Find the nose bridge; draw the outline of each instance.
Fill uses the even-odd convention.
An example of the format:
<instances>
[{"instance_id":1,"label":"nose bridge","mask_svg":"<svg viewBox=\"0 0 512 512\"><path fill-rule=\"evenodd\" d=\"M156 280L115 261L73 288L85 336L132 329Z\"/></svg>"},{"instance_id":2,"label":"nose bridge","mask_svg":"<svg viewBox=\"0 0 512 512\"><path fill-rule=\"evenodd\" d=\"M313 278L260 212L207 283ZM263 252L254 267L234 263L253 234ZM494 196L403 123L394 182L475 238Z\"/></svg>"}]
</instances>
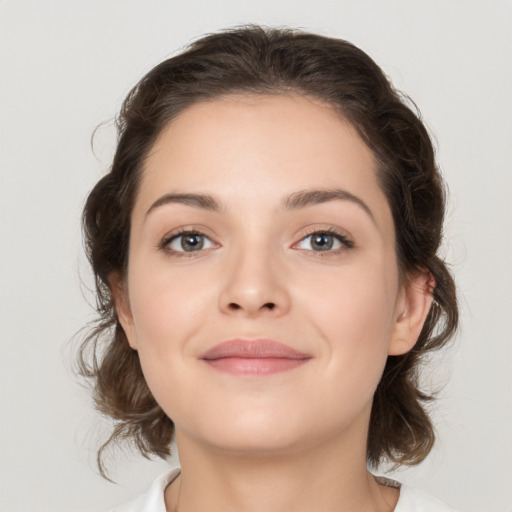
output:
<instances>
[{"instance_id":1,"label":"nose bridge","mask_svg":"<svg viewBox=\"0 0 512 512\"><path fill-rule=\"evenodd\" d=\"M268 239L264 240L258 237L251 237L247 236L237 244L231 248L229 257L226 263L226 272L222 290L220 296L220 305L224 312L236 312L252 316L258 313L272 311L276 314L282 313L289 308L289 299L283 278L282 265L279 252Z\"/></svg>"}]
</instances>

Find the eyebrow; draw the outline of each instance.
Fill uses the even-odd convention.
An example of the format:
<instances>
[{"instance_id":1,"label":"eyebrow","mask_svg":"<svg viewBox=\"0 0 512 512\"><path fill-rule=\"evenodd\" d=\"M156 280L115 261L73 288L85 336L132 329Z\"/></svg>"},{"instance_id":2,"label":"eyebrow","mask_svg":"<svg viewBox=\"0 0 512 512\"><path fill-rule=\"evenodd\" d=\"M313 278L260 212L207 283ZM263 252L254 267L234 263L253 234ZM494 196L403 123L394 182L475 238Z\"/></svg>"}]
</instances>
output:
<instances>
[{"instance_id":1,"label":"eyebrow","mask_svg":"<svg viewBox=\"0 0 512 512\"><path fill-rule=\"evenodd\" d=\"M363 200L351 193L345 190L336 188L331 189L320 189L299 191L292 194L286 199L284 205L286 210L292 210L302 208L336 200L348 201L357 205L365 211L376 224L376 220L370 208Z\"/></svg>"},{"instance_id":2,"label":"eyebrow","mask_svg":"<svg viewBox=\"0 0 512 512\"><path fill-rule=\"evenodd\" d=\"M214 197L205 194L191 193L169 193L161 197L154 202L146 212L146 217L155 209L164 205L173 203L182 204L202 209L218 212L223 209L221 205Z\"/></svg>"},{"instance_id":3,"label":"eyebrow","mask_svg":"<svg viewBox=\"0 0 512 512\"><path fill-rule=\"evenodd\" d=\"M336 200L348 201L357 205L370 216L374 223L376 223L375 217L369 207L363 200L349 192L342 189L335 188L331 189L324 189L304 190L293 193L284 200L283 205L285 210L294 210L303 208ZM156 200L147 211L145 215L146 217L154 210L166 204L181 204L215 212L220 212L224 209L220 202L212 196L207 194L193 193L168 193Z\"/></svg>"}]
</instances>

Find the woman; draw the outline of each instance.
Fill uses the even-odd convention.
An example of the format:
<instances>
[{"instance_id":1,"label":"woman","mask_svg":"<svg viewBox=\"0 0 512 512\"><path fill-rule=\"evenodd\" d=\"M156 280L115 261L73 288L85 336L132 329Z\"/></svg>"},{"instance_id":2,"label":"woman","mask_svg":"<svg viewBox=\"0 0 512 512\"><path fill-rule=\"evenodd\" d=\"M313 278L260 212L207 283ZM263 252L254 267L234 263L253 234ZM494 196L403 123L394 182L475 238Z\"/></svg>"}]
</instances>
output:
<instances>
[{"instance_id":1,"label":"woman","mask_svg":"<svg viewBox=\"0 0 512 512\"><path fill-rule=\"evenodd\" d=\"M434 442L433 427L423 406L431 397L418 387L418 367L426 355L444 345L455 331L458 318L454 284L443 260L436 255L442 238L444 191L426 128L368 56L348 42L305 33L252 26L207 36L150 71L128 95L119 117L119 140L111 171L93 188L84 210L85 243L96 277L100 323L82 345L82 371L94 380L96 406L117 421L110 440L133 440L144 455L167 456L174 435L182 467L164 474L143 497L118 511L379 511L451 510L435 499L393 481L376 478L368 471L385 462L414 465L425 459ZM87 362L89 344L100 352Z\"/></svg>"}]
</instances>

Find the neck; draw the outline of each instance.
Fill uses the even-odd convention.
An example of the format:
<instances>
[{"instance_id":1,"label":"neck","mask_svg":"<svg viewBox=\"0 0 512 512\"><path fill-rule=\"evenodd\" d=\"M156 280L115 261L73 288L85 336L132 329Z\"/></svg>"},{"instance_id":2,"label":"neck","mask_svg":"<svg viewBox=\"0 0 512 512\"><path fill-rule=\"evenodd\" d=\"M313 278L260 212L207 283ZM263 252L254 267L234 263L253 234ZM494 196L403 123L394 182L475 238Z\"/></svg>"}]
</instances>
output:
<instances>
[{"instance_id":1,"label":"neck","mask_svg":"<svg viewBox=\"0 0 512 512\"><path fill-rule=\"evenodd\" d=\"M398 496L398 490L380 486L366 469L365 438L358 443L328 443L305 450L275 454L223 452L199 446L185 436L177 434L177 439L182 470L180 475L166 491L165 497L168 512L240 512L290 512L304 512L314 510L329 512L390 512L394 510Z\"/></svg>"}]
</instances>

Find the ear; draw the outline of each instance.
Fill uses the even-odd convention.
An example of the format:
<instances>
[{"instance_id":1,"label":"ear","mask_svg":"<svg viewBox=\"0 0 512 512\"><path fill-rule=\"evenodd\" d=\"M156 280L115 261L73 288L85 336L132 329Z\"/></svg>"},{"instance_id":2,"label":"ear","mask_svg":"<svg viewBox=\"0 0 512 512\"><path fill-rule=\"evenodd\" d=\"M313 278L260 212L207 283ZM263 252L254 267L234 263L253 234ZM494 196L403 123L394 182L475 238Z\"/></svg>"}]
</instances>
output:
<instances>
[{"instance_id":1,"label":"ear","mask_svg":"<svg viewBox=\"0 0 512 512\"><path fill-rule=\"evenodd\" d=\"M113 300L116 315L124 331L130 346L136 351L137 348L135 329L131 308L129 303L128 292L125 278L122 277L119 272L112 272L109 276L109 282Z\"/></svg>"},{"instance_id":2,"label":"ear","mask_svg":"<svg viewBox=\"0 0 512 512\"><path fill-rule=\"evenodd\" d=\"M401 355L406 353L412 349L416 343L420 334L433 301L433 291L435 287L435 281L432 275L427 269L410 275L406 283L402 287L395 311L395 322L388 352L389 355Z\"/></svg>"}]
</instances>

